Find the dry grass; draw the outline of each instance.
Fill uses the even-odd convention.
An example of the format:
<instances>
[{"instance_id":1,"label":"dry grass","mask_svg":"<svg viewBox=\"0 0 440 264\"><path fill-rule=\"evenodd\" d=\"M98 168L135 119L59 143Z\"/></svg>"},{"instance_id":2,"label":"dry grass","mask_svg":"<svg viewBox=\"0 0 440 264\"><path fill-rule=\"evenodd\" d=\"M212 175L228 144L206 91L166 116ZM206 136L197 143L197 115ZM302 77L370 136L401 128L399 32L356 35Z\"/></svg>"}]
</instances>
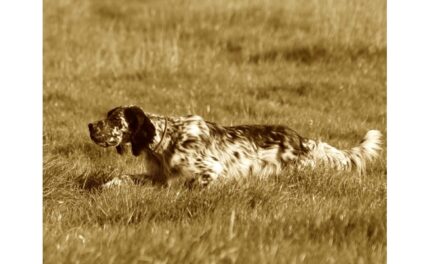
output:
<instances>
[{"instance_id":1,"label":"dry grass","mask_svg":"<svg viewBox=\"0 0 440 264\"><path fill-rule=\"evenodd\" d=\"M44 260L48 263L385 263L386 256L386 150L363 178L350 173L334 173L318 171L288 172L279 177L261 181L254 179L214 186L208 189L191 191L179 186L168 189L157 189L150 186L140 186L102 191L92 189L95 185L121 173L134 173L142 171L142 160L117 156L114 150L99 148L88 139L87 123L99 118L111 107L127 104L138 104L148 111L169 115L198 114L225 125L248 123L287 124L305 136L325 139L332 144L343 148L355 145L368 129L377 128L386 134L386 1L263 0L185 1L131 0L65 1L44 1L44 171L43 175Z\"/></svg>"}]
</instances>

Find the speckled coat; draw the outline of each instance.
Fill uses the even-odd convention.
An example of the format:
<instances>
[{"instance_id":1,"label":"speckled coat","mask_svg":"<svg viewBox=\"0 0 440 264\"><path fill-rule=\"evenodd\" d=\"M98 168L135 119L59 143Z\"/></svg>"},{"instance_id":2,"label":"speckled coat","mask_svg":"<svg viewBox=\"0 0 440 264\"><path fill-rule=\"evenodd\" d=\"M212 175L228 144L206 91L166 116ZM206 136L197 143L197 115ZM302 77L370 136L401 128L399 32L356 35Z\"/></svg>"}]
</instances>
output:
<instances>
[{"instance_id":1,"label":"speckled coat","mask_svg":"<svg viewBox=\"0 0 440 264\"><path fill-rule=\"evenodd\" d=\"M102 147L116 146L118 153L123 154L127 146L131 146L134 156L146 153L147 173L158 182L165 184L171 179L186 177L204 185L220 179L249 177L266 177L279 174L288 166L302 168L306 166L315 167L319 164L339 170L349 170L355 166L359 172L365 171L365 163L376 156L380 147L380 132L376 130L370 130L364 138L360 145L349 150L339 150L326 143L301 137L297 132L285 126L257 125L222 126L212 122L205 121L201 116L191 115L179 117L168 117L146 113L137 106L125 106L113 109L108 113L107 118L89 125L90 135L93 141Z\"/></svg>"}]
</instances>

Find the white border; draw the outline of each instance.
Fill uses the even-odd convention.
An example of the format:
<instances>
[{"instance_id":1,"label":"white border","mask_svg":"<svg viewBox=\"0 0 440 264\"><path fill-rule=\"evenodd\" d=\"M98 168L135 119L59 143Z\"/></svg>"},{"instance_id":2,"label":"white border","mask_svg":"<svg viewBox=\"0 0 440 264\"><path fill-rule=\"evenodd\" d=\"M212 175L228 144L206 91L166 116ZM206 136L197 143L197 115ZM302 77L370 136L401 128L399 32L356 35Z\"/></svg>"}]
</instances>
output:
<instances>
[{"instance_id":1,"label":"white border","mask_svg":"<svg viewBox=\"0 0 440 264\"><path fill-rule=\"evenodd\" d=\"M388 263L440 263L439 247L440 243L440 234L439 230L440 222L440 173L437 167L440 163L440 135L439 124L440 120L439 97L440 85L439 81L440 73L440 43L439 38L440 10L438 1L413 1L389 0L388 6L388 156Z\"/></svg>"},{"instance_id":2,"label":"white border","mask_svg":"<svg viewBox=\"0 0 440 264\"><path fill-rule=\"evenodd\" d=\"M1 263L42 263L42 257L42 34L42 2L37 0L27 1L2 1L0 5L0 32L1 36L0 47L1 113L1 124L0 135L1 141L0 158L1 170L0 174L1 184L0 199L1 207L0 225Z\"/></svg>"}]
</instances>

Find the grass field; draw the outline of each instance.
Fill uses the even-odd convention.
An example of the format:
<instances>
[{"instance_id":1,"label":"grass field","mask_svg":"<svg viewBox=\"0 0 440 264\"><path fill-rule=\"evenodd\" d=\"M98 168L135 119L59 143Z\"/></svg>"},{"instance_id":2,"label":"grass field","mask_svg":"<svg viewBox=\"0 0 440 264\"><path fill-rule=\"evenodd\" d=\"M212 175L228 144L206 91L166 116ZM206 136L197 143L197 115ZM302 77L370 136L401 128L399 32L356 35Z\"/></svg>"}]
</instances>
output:
<instances>
[{"instance_id":1,"label":"grass field","mask_svg":"<svg viewBox=\"0 0 440 264\"><path fill-rule=\"evenodd\" d=\"M43 207L44 263L386 263L386 143L378 161L371 165L365 175L324 171L286 171L283 175L265 180L247 179L240 182L221 183L206 189L188 190L181 186L163 189L146 185L100 191L91 187L122 173L143 172L142 158L117 155L115 149L103 149L92 143L88 136L87 123L102 118L108 109L125 104L139 105L146 111L169 115L197 114L224 125L259 123L288 125L306 137L321 138L339 148L354 147L369 129L380 129L386 137L386 0L277 0L170 1L112 0L54 1L44 0Z\"/></svg>"}]
</instances>

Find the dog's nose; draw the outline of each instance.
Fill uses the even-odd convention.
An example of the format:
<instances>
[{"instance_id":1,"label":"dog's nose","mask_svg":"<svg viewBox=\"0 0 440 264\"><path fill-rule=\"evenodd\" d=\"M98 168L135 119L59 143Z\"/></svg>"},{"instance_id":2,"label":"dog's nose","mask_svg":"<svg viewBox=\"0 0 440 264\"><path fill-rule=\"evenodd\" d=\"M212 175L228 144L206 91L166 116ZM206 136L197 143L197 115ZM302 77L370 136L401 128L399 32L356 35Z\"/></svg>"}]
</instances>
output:
<instances>
[{"instance_id":1,"label":"dog's nose","mask_svg":"<svg viewBox=\"0 0 440 264\"><path fill-rule=\"evenodd\" d=\"M88 126L90 133L93 129L93 126L90 122L88 125Z\"/></svg>"}]
</instances>

